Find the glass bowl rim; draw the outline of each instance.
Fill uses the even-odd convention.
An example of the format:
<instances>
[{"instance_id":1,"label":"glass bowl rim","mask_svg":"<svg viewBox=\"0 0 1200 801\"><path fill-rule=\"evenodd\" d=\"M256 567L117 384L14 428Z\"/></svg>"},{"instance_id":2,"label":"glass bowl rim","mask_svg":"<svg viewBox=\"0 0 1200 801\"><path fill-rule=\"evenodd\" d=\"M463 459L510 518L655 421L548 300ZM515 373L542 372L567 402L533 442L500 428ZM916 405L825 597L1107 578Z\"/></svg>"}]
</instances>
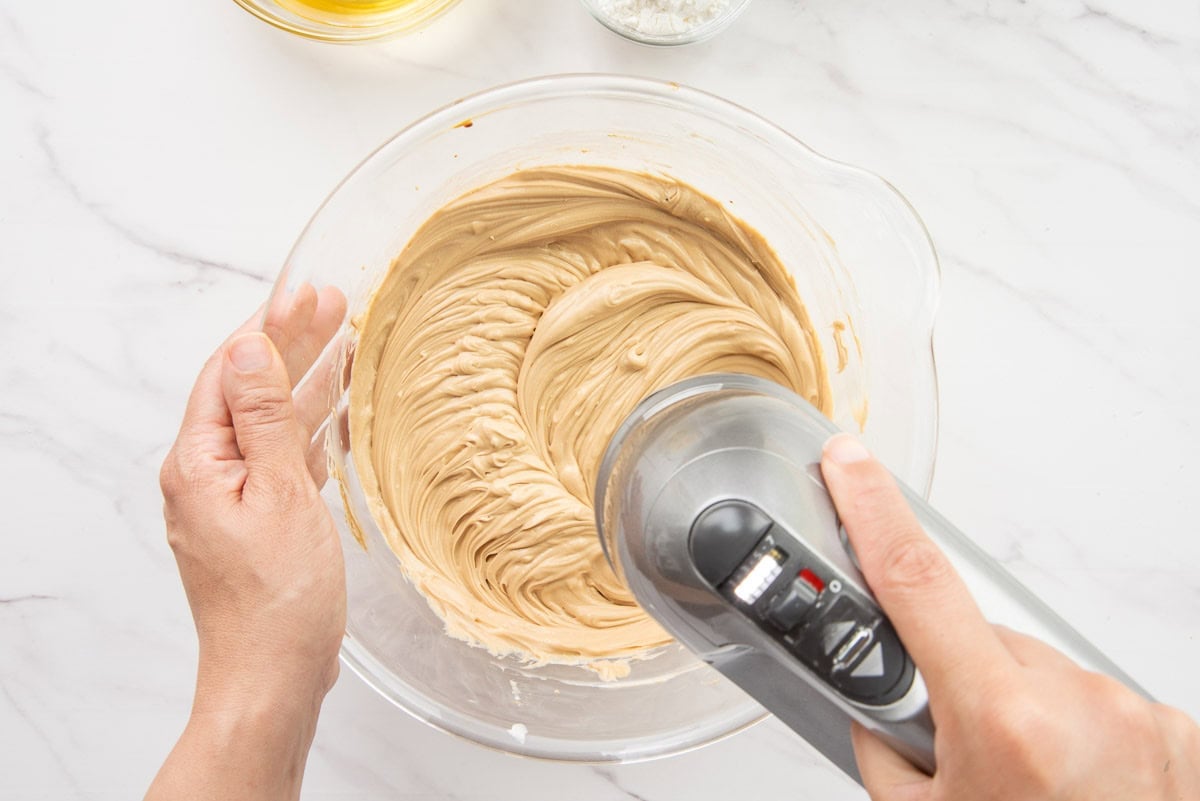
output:
<instances>
[{"instance_id":1,"label":"glass bowl rim","mask_svg":"<svg viewBox=\"0 0 1200 801\"><path fill-rule=\"evenodd\" d=\"M233 0L236 4L255 17L280 30L311 40L337 44L354 44L371 42L405 34L421 27L443 12L458 4L461 0L431 0L430 5L414 18L383 19L376 23L356 26L339 26L314 20L305 19L303 25L294 22L272 10L273 3L267 0Z\"/></svg>"}]
</instances>

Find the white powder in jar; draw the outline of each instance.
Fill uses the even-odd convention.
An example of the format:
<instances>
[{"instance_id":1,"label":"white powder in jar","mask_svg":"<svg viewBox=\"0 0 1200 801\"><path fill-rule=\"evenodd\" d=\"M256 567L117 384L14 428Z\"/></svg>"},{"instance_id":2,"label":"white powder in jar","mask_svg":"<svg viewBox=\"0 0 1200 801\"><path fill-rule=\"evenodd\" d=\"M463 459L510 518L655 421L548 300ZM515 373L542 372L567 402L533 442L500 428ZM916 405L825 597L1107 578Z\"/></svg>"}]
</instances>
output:
<instances>
[{"instance_id":1,"label":"white powder in jar","mask_svg":"<svg viewBox=\"0 0 1200 801\"><path fill-rule=\"evenodd\" d=\"M687 33L712 21L728 8L731 0L599 0L598 5L601 11L617 24L642 34L654 36Z\"/></svg>"}]
</instances>

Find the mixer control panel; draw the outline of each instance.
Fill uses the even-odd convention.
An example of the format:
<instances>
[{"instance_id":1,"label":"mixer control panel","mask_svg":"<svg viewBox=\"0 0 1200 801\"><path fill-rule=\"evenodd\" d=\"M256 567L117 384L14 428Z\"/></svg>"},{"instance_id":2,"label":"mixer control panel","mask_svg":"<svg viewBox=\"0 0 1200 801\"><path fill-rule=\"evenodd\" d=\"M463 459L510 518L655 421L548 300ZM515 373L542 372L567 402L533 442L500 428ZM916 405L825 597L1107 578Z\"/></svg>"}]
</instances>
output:
<instances>
[{"instance_id":1,"label":"mixer control panel","mask_svg":"<svg viewBox=\"0 0 1200 801\"><path fill-rule=\"evenodd\" d=\"M723 597L754 622L764 633L779 642L815 675L851 701L881 707L903 698L913 683L915 668L894 629L872 598L856 589L838 570L751 503L731 499L712 505L694 520L690 537L690 553L699 574Z\"/></svg>"}]
</instances>

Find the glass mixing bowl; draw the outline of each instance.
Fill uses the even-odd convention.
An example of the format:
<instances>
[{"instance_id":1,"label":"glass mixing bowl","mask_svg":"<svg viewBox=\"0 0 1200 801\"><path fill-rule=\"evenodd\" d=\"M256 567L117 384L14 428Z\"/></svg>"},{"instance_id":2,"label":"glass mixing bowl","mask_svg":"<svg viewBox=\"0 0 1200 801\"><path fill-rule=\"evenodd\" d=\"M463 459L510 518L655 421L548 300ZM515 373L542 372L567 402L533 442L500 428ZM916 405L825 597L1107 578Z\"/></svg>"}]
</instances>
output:
<instances>
[{"instance_id":1,"label":"glass mixing bowl","mask_svg":"<svg viewBox=\"0 0 1200 801\"><path fill-rule=\"evenodd\" d=\"M340 286L349 300L349 319L364 311L373 290L414 232L437 208L464 192L521 168L557 164L597 164L670 174L717 198L765 236L791 271L827 355L837 424L858 432L900 477L919 490L927 490L934 458L937 410L931 336L938 286L938 266L927 233L913 210L890 185L868 172L823 158L779 128L725 100L671 83L612 76L580 75L542 78L493 89L440 109L404 130L363 161L331 194L301 234L277 282L271 303L282 304L299 283ZM338 523L346 555L349 618L342 653L343 662L394 704L434 726L509 752L566 760L625 762L672 754L713 741L763 718L764 710L723 677L674 644L634 662L627 678L606 682L585 667L523 664L446 636L442 622L410 583L368 511L349 450L347 396L355 333L349 322L304 381L325 381L331 415L323 431L332 477L323 491Z\"/></svg>"},{"instance_id":2,"label":"glass mixing bowl","mask_svg":"<svg viewBox=\"0 0 1200 801\"><path fill-rule=\"evenodd\" d=\"M459 2L459 0L410 0L394 8L368 13L347 14L311 6L302 0L234 0L242 7L258 18L278 28L310 39L338 43L351 43L371 41L399 35L417 30Z\"/></svg>"}]
</instances>

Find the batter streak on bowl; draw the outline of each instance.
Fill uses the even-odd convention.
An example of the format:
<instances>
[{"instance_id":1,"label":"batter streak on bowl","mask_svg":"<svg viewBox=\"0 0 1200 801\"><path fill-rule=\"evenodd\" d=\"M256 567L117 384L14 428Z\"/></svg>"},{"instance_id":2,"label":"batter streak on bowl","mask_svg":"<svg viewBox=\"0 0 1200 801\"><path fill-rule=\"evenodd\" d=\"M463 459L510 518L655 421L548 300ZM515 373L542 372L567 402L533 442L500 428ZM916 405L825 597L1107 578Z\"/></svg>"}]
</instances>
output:
<instances>
[{"instance_id":1,"label":"batter streak on bowl","mask_svg":"<svg viewBox=\"0 0 1200 801\"><path fill-rule=\"evenodd\" d=\"M408 574L446 623L448 634L485 646L496 654L518 654L537 661L572 663L627 656L670 640L642 611L612 573L602 554L593 524L592 485L607 441L624 418L646 394L685 377L712 372L742 372L769 378L799 392L828 414L832 404L822 354L790 276L762 238L702 193L673 179L607 168L562 166L519 172L453 200L429 219L400 254L374 296L361 326L350 389L352 450L373 515Z\"/></svg>"}]
</instances>

